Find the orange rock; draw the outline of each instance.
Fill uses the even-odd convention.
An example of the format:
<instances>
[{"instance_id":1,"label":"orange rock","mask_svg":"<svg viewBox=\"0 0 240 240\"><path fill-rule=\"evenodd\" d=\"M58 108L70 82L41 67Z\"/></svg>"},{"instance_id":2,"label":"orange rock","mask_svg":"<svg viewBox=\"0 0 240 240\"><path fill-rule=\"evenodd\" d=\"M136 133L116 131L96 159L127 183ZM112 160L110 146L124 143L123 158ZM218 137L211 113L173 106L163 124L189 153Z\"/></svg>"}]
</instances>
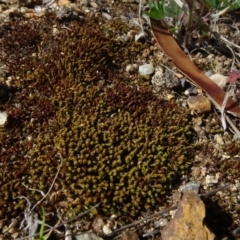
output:
<instances>
[{"instance_id":1,"label":"orange rock","mask_svg":"<svg viewBox=\"0 0 240 240\"><path fill-rule=\"evenodd\" d=\"M191 109L198 113L200 113L209 112L211 109L211 103L205 96L201 95L196 95L198 96L190 96L187 101L188 104Z\"/></svg>"},{"instance_id":2,"label":"orange rock","mask_svg":"<svg viewBox=\"0 0 240 240\"><path fill-rule=\"evenodd\" d=\"M162 231L162 240L177 240L175 239L184 240L211 240L215 239L215 235L204 225L203 220L205 217L206 212L205 209L205 205L197 194L191 191L184 192L173 219L170 222Z\"/></svg>"}]
</instances>

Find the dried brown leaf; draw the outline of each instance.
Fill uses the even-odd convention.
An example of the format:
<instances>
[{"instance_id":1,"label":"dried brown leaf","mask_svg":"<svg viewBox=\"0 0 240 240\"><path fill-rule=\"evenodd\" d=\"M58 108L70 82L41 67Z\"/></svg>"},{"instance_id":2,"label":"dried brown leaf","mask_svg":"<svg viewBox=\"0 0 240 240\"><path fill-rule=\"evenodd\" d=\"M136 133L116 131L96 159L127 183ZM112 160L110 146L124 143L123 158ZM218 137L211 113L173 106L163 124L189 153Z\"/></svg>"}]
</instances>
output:
<instances>
[{"instance_id":1,"label":"dried brown leaf","mask_svg":"<svg viewBox=\"0 0 240 240\"><path fill-rule=\"evenodd\" d=\"M172 59L174 65L195 85L200 88L204 90L210 99L219 110L221 110L225 95L225 92L215 83L204 74L190 59L183 51L179 46L167 28L163 25L161 21L153 20L155 19L150 19L152 31L155 38L157 42L165 54ZM229 98L226 104L225 110L229 113L235 116L240 117L240 108L238 105L238 103Z\"/></svg>"}]
</instances>

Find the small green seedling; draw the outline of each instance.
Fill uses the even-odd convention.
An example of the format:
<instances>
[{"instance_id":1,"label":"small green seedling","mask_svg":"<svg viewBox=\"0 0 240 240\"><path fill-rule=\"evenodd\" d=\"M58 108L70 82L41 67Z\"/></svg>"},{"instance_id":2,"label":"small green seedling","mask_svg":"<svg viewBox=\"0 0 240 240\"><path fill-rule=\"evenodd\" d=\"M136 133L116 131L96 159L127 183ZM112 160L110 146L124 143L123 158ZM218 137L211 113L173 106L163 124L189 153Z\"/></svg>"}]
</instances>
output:
<instances>
[{"instance_id":1,"label":"small green seedling","mask_svg":"<svg viewBox=\"0 0 240 240\"><path fill-rule=\"evenodd\" d=\"M48 238L44 236L44 232L46 219L46 214L44 209L42 206L42 221L40 230L39 235L39 239L36 240L45 240Z\"/></svg>"},{"instance_id":2,"label":"small green seedling","mask_svg":"<svg viewBox=\"0 0 240 240\"><path fill-rule=\"evenodd\" d=\"M197 3L199 6L199 1L191 0L155 0L149 0L149 12L143 12L148 16L153 19L157 20L161 20L163 24L167 27L169 31L176 35L179 30L184 30L185 32L184 43L185 47L189 42L189 36L193 31L198 29L200 32L200 37L199 41L202 41L202 39L209 39L209 35L211 34L211 29L209 25L209 20L218 19L222 15L231 10L236 9L240 7L240 0L231 1L227 0L206 0L200 3L202 8L200 15L196 16L195 12L197 9ZM206 13L207 10L208 12L206 16L202 16L201 14ZM204 32L204 29L207 29L207 32ZM204 37L207 36L207 38Z\"/></svg>"},{"instance_id":3,"label":"small green seedling","mask_svg":"<svg viewBox=\"0 0 240 240\"><path fill-rule=\"evenodd\" d=\"M149 0L148 4L150 9L150 11L148 12L144 12L145 14L146 15L156 20L161 20L165 17L164 16L165 0L152 2L153 1Z\"/></svg>"},{"instance_id":4,"label":"small green seedling","mask_svg":"<svg viewBox=\"0 0 240 240\"><path fill-rule=\"evenodd\" d=\"M166 4L165 0L161 0L153 2L150 0L148 3L150 10L149 12L144 12L144 14L156 20L162 20L165 18L163 17L175 18L182 14L183 12L182 8L174 1L176 0L169 0L169 4Z\"/></svg>"},{"instance_id":5,"label":"small green seedling","mask_svg":"<svg viewBox=\"0 0 240 240\"><path fill-rule=\"evenodd\" d=\"M208 0L206 1L208 5L209 5L213 8L217 10L221 10L229 8L227 9L231 10L236 9L240 7L240 0L237 0L233 2L228 0Z\"/></svg>"}]
</instances>

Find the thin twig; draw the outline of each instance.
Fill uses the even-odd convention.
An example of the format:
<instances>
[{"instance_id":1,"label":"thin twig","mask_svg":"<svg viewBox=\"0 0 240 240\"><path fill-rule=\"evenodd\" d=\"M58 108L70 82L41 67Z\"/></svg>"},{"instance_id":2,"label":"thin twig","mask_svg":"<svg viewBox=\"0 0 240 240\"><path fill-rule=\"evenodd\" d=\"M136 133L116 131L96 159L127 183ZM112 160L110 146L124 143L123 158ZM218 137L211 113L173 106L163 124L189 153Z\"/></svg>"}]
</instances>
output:
<instances>
[{"instance_id":1,"label":"thin twig","mask_svg":"<svg viewBox=\"0 0 240 240\"><path fill-rule=\"evenodd\" d=\"M117 229L110 234L103 236L106 237L111 237L117 234L117 233L122 231L128 228L134 227L135 226L143 222L153 218L158 217L158 216L168 212L172 210L173 210L177 209L177 205L175 205L171 207L156 213L148 216L144 218L134 222L135 223L128 224L118 229Z\"/></svg>"},{"instance_id":2,"label":"thin twig","mask_svg":"<svg viewBox=\"0 0 240 240\"><path fill-rule=\"evenodd\" d=\"M200 197L204 199L208 198L216 194L217 192L228 189L231 185L232 184L228 184L228 185L220 187L216 189L214 189L214 190L204 194L201 194Z\"/></svg>"},{"instance_id":3,"label":"thin twig","mask_svg":"<svg viewBox=\"0 0 240 240\"><path fill-rule=\"evenodd\" d=\"M71 222L87 214L91 211L93 210L91 209L97 208L101 203L101 202L99 203L87 210L75 217L69 220L64 222L64 223L59 224L56 226L52 227L49 229L44 231L43 233L47 233L48 232L56 229L60 227L64 226L64 224ZM24 238L16 238L13 240L26 240L26 237L22 237ZM29 238L39 236L39 234L35 234L31 236L29 236Z\"/></svg>"},{"instance_id":4,"label":"thin twig","mask_svg":"<svg viewBox=\"0 0 240 240\"><path fill-rule=\"evenodd\" d=\"M157 234L162 230L158 229L156 229L152 231L144 234L141 236L144 238L151 236L153 237L153 235Z\"/></svg>"},{"instance_id":5,"label":"thin twig","mask_svg":"<svg viewBox=\"0 0 240 240\"><path fill-rule=\"evenodd\" d=\"M225 117L226 113L225 115L225 109L227 102L229 98L229 91L227 91L224 98L220 111L221 113L221 120L224 131L226 130L227 126ZM229 87L228 88L229 90Z\"/></svg>"},{"instance_id":6,"label":"thin twig","mask_svg":"<svg viewBox=\"0 0 240 240\"><path fill-rule=\"evenodd\" d=\"M63 163L62 155L59 153L55 154L58 155L60 158L60 166L58 166L58 170L54 178L51 186L48 191L43 198L38 201L33 207L31 210L32 212L33 210L33 209L41 203L47 196L51 191L56 180L58 176L60 169L61 171L62 161Z\"/></svg>"},{"instance_id":7,"label":"thin twig","mask_svg":"<svg viewBox=\"0 0 240 240\"><path fill-rule=\"evenodd\" d=\"M240 139L240 132L236 126L228 116L226 115L225 117L227 121L231 127L232 128L232 132L235 134L236 138L236 139Z\"/></svg>"},{"instance_id":8,"label":"thin twig","mask_svg":"<svg viewBox=\"0 0 240 240\"><path fill-rule=\"evenodd\" d=\"M21 184L27 189L32 191L36 191L40 193L43 197L45 197L45 193L42 191L38 189L30 188L26 185L23 183Z\"/></svg>"},{"instance_id":9,"label":"thin twig","mask_svg":"<svg viewBox=\"0 0 240 240\"><path fill-rule=\"evenodd\" d=\"M228 43L228 44L233 46L239 49L240 49L240 46L236 44L231 42L227 39L221 35L220 34L220 39L225 42Z\"/></svg>"},{"instance_id":10,"label":"thin twig","mask_svg":"<svg viewBox=\"0 0 240 240\"><path fill-rule=\"evenodd\" d=\"M142 0L140 0L139 3L139 9L138 13L139 17L140 25L142 31L144 34L144 29L143 28L141 15L142 11L141 8L142 10Z\"/></svg>"}]
</instances>

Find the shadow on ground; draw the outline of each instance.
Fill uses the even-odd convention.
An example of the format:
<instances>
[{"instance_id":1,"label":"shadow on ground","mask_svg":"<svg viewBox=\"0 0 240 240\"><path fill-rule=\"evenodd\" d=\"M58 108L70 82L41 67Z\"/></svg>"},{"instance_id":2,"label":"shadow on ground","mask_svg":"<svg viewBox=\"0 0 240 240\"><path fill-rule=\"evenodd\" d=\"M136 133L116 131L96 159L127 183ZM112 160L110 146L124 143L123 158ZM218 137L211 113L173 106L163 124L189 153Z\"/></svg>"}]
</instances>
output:
<instances>
[{"instance_id":1,"label":"shadow on ground","mask_svg":"<svg viewBox=\"0 0 240 240\"><path fill-rule=\"evenodd\" d=\"M205 223L209 228L214 233L216 237L215 239L218 240L223 239L232 240L236 239L231 233L231 229L233 224L233 220L231 215L224 210L218 203L218 200L206 199L204 201L206 208L206 216L204 220Z\"/></svg>"}]
</instances>

